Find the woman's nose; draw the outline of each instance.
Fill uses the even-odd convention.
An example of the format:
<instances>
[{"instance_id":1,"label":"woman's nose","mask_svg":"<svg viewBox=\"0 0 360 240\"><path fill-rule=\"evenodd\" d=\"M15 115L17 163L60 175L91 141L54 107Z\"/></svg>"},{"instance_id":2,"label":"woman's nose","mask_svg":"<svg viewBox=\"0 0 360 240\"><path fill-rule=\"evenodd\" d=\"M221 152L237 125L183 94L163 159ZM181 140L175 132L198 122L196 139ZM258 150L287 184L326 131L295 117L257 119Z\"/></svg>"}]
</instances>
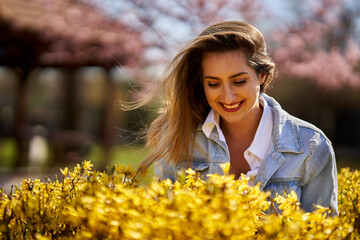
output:
<instances>
[{"instance_id":1,"label":"woman's nose","mask_svg":"<svg viewBox=\"0 0 360 240\"><path fill-rule=\"evenodd\" d=\"M225 86L223 90L223 95L224 103L228 104L232 103L235 99L235 95L236 95L231 86Z\"/></svg>"}]
</instances>

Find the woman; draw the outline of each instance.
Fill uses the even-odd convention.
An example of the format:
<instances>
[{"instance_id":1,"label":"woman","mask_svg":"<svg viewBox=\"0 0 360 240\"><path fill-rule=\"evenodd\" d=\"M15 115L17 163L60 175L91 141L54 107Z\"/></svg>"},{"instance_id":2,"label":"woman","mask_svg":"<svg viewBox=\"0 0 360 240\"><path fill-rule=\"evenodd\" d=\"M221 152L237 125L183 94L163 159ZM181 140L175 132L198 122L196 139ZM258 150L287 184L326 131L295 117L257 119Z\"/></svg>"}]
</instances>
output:
<instances>
[{"instance_id":1,"label":"woman","mask_svg":"<svg viewBox=\"0 0 360 240\"><path fill-rule=\"evenodd\" d=\"M141 163L141 168L146 168L155 163L155 173L161 179L169 178L174 181L179 170L190 167L199 172L202 177L206 179L206 173L223 173L220 164L230 162L230 171L237 179L241 173L254 178L254 184L260 183L260 189L271 191L272 195L293 191L297 193L302 208L306 211L313 211L313 204L329 206L337 212L337 173L334 152L330 142L321 130L310 124L286 113L275 100L264 93L265 89L273 79L275 64L268 55L262 34L254 27L246 23L233 21L219 23L209 27L180 51L167 67L161 89L166 89L164 111L152 124L148 132L148 140L147 144L151 151L147 158Z\"/></svg>"}]
</instances>

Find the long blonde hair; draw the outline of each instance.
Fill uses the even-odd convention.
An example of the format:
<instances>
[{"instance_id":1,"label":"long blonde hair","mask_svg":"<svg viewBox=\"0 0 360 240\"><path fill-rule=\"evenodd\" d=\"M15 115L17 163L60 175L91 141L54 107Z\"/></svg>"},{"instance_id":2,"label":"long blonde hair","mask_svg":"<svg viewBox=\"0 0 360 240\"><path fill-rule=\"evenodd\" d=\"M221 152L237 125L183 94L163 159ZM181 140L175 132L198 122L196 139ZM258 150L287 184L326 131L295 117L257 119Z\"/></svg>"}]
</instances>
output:
<instances>
[{"instance_id":1,"label":"long blonde hair","mask_svg":"<svg viewBox=\"0 0 360 240\"><path fill-rule=\"evenodd\" d=\"M164 72L164 78L160 87L157 91L164 90L165 99L164 104L164 111L153 122L147 132L147 146L150 150L149 155L141 162L140 169L142 170L147 168L153 163L161 159L165 158L167 163L172 163L177 164L183 161L192 161L192 143L195 137L194 132L198 125L204 121L210 109L205 96L202 81L202 56L204 52L222 52L240 50L244 52L247 58L249 65L254 68L257 73L266 73L267 77L261 86L260 92L264 91L273 78L275 65L267 53L265 41L261 33L254 27L246 23L235 21L216 23L208 27L199 35L184 47L167 66Z\"/></svg>"}]
</instances>

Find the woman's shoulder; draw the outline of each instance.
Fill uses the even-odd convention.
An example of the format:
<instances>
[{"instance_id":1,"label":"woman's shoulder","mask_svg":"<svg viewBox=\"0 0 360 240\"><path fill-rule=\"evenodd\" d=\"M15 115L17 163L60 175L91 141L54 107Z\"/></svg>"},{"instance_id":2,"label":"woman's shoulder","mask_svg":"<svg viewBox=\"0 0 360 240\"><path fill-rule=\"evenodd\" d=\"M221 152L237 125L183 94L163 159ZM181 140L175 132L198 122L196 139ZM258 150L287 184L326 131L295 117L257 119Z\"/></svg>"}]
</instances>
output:
<instances>
[{"instance_id":1,"label":"woman's shoulder","mask_svg":"<svg viewBox=\"0 0 360 240\"><path fill-rule=\"evenodd\" d=\"M293 120L298 127L302 143L304 147L304 151L306 155L310 157L307 162L308 167L312 166L314 168L320 168L318 169L313 169L312 172L316 172L324 166L331 160L335 165L335 155L333 147L331 142L325 134L324 132L314 125L308 122L293 116L291 116Z\"/></svg>"},{"instance_id":2,"label":"woman's shoulder","mask_svg":"<svg viewBox=\"0 0 360 240\"><path fill-rule=\"evenodd\" d=\"M290 114L282 108L280 104L273 98L266 95L264 97L271 108L273 112L274 116L274 124L275 128L277 128L279 132L287 131L291 131L295 132L303 138L307 139L311 139L316 138L325 142L331 145L331 142L324 132L319 128L313 124Z\"/></svg>"},{"instance_id":3,"label":"woman's shoulder","mask_svg":"<svg viewBox=\"0 0 360 240\"><path fill-rule=\"evenodd\" d=\"M293 116L289 114L289 115L298 128L302 136L308 136L312 138L315 136L318 136L319 140L325 141L331 144L331 142L324 132L319 128L313 124L306 121L297 117Z\"/></svg>"}]
</instances>

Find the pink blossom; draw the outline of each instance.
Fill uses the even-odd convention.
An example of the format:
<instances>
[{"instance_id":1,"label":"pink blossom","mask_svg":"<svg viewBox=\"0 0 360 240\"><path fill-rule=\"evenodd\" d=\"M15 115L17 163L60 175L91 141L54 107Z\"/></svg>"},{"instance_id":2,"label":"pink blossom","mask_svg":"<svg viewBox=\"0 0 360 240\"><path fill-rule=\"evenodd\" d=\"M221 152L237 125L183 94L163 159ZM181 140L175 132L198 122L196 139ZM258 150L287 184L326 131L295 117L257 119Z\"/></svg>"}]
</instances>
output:
<instances>
[{"instance_id":1,"label":"pink blossom","mask_svg":"<svg viewBox=\"0 0 360 240\"><path fill-rule=\"evenodd\" d=\"M315 2L306 1L309 11L306 17L300 15L298 21L270 37L276 44L276 48L272 49L273 56L278 65L279 73L279 77L285 76L298 78L314 82L321 87L331 89L337 89L345 85L353 87L360 87L360 72L357 70L360 63L360 49L359 44L347 30L348 22L342 20L341 16L348 13L343 3L338 0L320 0Z\"/></svg>"}]
</instances>

